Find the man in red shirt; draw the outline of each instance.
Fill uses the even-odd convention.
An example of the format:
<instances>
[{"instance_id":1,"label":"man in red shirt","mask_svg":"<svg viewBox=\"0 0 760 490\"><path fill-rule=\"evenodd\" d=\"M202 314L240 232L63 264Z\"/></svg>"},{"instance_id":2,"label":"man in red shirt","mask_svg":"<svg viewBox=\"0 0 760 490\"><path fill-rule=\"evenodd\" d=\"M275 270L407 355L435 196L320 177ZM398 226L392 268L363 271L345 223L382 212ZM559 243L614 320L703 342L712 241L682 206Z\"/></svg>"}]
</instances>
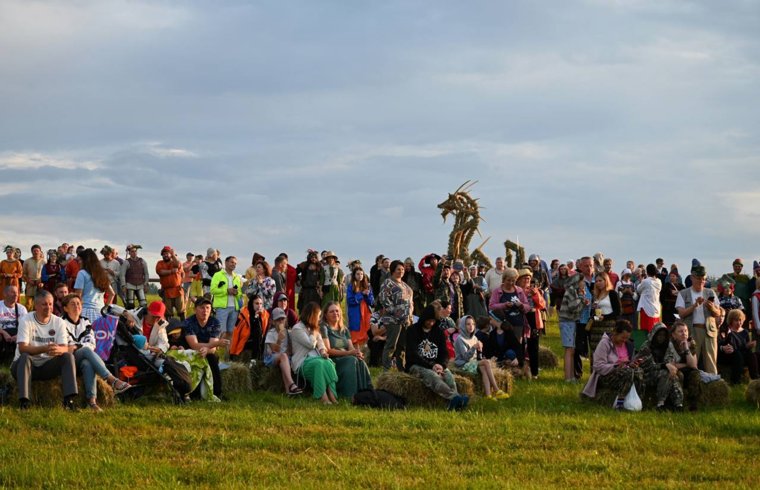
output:
<instances>
[{"instance_id":1,"label":"man in red shirt","mask_svg":"<svg viewBox=\"0 0 760 490\"><path fill-rule=\"evenodd\" d=\"M166 316L173 316L176 310L176 315L180 320L184 321L185 317L184 306L184 292L182 286L183 268L173 249L165 245L161 251L162 260L157 262L155 269L161 283L163 301L166 308Z\"/></svg>"}]
</instances>

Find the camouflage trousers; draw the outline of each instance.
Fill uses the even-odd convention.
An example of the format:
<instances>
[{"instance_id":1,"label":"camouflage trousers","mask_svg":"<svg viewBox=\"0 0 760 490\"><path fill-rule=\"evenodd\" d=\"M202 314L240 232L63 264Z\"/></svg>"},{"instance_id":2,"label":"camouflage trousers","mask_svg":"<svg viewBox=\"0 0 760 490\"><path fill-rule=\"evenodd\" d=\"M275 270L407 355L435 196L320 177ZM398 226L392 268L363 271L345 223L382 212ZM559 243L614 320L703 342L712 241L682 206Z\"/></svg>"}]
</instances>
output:
<instances>
[{"instance_id":1,"label":"camouflage trousers","mask_svg":"<svg viewBox=\"0 0 760 490\"><path fill-rule=\"evenodd\" d=\"M598 383L598 389L604 389L615 392L618 398L624 398L630 390L631 386L635 384L638 395L643 401L646 384L644 381L643 370L640 368L635 368L628 366L621 366L616 368L608 374L600 377Z\"/></svg>"},{"instance_id":2,"label":"camouflage trousers","mask_svg":"<svg viewBox=\"0 0 760 490\"><path fill-rule=\"evenodd\" d=\"M662 405L668 402L674 407L679 407L683 406L684 400L684 394L681 380L678 376L674 378L670 376L670 372L666 369L659 369L650 381L654 386L649 387L656 389L657 406Z\"/></svg>"}]
</instances>

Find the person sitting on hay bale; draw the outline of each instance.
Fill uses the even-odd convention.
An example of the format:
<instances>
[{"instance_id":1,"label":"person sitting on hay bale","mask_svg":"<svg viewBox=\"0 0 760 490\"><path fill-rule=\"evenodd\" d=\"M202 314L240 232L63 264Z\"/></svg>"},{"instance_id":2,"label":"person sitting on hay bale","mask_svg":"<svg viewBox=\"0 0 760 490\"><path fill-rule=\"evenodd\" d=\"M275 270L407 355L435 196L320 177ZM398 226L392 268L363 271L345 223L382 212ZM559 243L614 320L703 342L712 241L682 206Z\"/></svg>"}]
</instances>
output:
<instances>
[{"instance_id":1,"label":"person sitting on hay bale","mask_svg":"<svg viewBox=\"0 0 760 490\"><path fill-rule=\"evenodd\" d=\"M453 374L446 367L449 358L443 331L435 326L437 322L434 307L429 304L424 310L417 323L413 325L407 333L406 346L406 371L412 375L419 378L426 387L440 396L449 401L448 410L463 410L469 402L469 397L458 393Z\"/></svg>"},{"instance_id":2,"label":"person sitting on hay bale","mask_svg":"<svg viewBox=\"0 0 760 490\"><path fill-rule=\"evenodd\" d=\"M212 308L212 301L203 295L195 301L195 314L185 320L183 326L186 341L190 348L206 359L212 374L213 384L213 395L222 400L222 381L219 366L219 358L216 353L218 347L226 347L230 345L230 340L223 338L223 328L218 319L211 316ZM200 395L201 388L199 384L192 396Z\"/></svg>"},{"instance_id":3,"label":"person sitting on hay bale","mask_svg":"<svg viewBox=\"0 0 760 490\"><path fill-rule=\"evenodd\" d=\"M30 393L32 380L45 380L60 376L62 378L63 404L65 409L75 411L76 407L74 401L78 393L76 378L76 367L74 354L69 352L66 326L62 319L52 314L53 306L53 297L47 290L38 289L34 298L34 311L22 318L19 322L15 357L11 365L11 372L17 383L19 403L22 410L31 408Z\"/></svg>"},{"instance_id":4,"label":"person sitting on hay bale","mask_svg":"<svg viewBox=\"0 0 760 490\"><path fill-rule=\"evenodd\" d=\"M319 303L313 301L306 304L302 312L300 321L291 329L290 338L292 350L292 370L308 381L312 388L313 398L319 399L326 405L331 405L337 403L336 394L336 386L338 378L334 362L330 360L319 329L321 310Z\"/></svg>"},{"instance_id":5,"label":"person sitting on hay bale","mask_svg":"<svg viewBox=\"0 0 760 490\"><path fill-rule=\"evenodd\" d=\"M688 340L671 340L671 336L666 325L662 322L655 324L650 332L647 340L638 355L641 360L640 365L643 370L647 388L656 390L656 407L658 411L666 410L666 405L676 411L682 411L684 398L682 383L678 376L680 368L696 368L696 359L689 351ZM688 333L687 327L684 322L678 321L674 324L674 328L681 328ZM682 361L681 354L685 354Z\"/></svg>"},{"instance_id":6,"label":"person sitting on hay bale","mask_svg":"<svg viewBox=\"0 0 760 490\"><path fill-rule=\"evenodd\" d=\"M118 379L108 370L102 358L95 353L96 343L90 320L81 316L82 310L82 302L77 294L69 294L63 299L64 315L62 319L65 322L69 341L69 351L73 353L76 361L77 370L82 373L88 406L95 412L103 411L97 404L97 394L96 373L113 387L115 395L122 393L131 387L128 383Z\"/></svg>"},{"instance_id":7,"label":"person sitting on hay bale","mask_svg":"<svg viewBox=\"0 0 760 490\"><path fill-rule=\"evenodd\" d=\"M730 384L740 384L744 368L748 368L750 379L754 380L758 378L758 362L757 358L753 352L757 344L756 340L750 340L749 331L742 328L745 318L744 313L738 309L734 309L729 311L727 318L728 332L724 339L719 342L718 353L718 360L719 364L725 364L730 366L731 372Z\"/></svg>"},{"instance_id":8,"label":"person sitting on hay bale","mask_svg":"<svg viewBox=\"0 0 760 490\"><path fill-rule=\"evenodd\" d=\"M338 376L337 393L340 397L351 398L359 391L372 388L372 382L369 369L364 361L364 356L359 348L353 345L349 331L344 324L342 318L342 310L339 303L330 300L323 309L323 320L321 328L321 334L329 355L335 364Z\"/></svg>"},{"instance_id":9,"label":"person sitting on hay bale","mask_svg":"<svg viewBox=\"0 0 760 490\"><path fill-rule=\"evenodd\" d=\"M640 398L644 393L643 371L639 366L640 359L633 357L634 346L630 338L633 326L626 320L617 320L612 332L604 335L593 355L593 372L581 394L593 399L596 397L598 389L604 388L613 390L616 394L616 398L614 406L615 410L622 410L625 398L634 383Z\"/></svg>"},{"instance_id":10,"label":"person sitting on hay bale","mask_svg":"<svg viewBox=\"0 0 760 490\"><path fill-rule=\"evenodd\" d=\"M265 366L278 368L281 372L284 387L287 395L297 395L302 393L302 391L293 380L291 370L291 364L287 353L288 347L287 313L281 308L276 308L272 310L271 319L271 324L266 333L263 362Z\"/></svg>"},{"instance_id":11,"label":"person sitting on hay bale","mask_svg":"<svg viewBox=\"0 0 760 490\"><path fill-rule=\"evenodd\" d=\"M493 373L491 361L487 358L483 358L483 344L475 335L475 320L471 315L466 315L460 319L459 328L460 333L455 342L454 348L456 353L455 365L458 369L471 376L476 376L479 372L482 378L485 396L486 399L492 401L509 398L508 394L498 388L498 384Z\"/></svg>"}]
</instances>

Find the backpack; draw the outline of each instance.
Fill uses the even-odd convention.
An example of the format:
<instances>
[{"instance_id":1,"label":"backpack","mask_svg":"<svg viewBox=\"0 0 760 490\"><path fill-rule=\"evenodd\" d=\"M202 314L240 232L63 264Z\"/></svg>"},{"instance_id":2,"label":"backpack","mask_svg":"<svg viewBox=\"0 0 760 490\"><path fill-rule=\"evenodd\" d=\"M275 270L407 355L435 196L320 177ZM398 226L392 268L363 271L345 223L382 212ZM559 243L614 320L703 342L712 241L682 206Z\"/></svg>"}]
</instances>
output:
<instances>
[{"instance_id":1,"label":"backpack","mask_svg":"<svg viewBox=\"0 0 760 490\"><path fill-rule=\"evenodd\" d=\"M635 301L632 293L628 292L625 292L621 294L620 300L621 312L624 315L631 315L635 313Z\"/></svg>"},{"instance_id":2,"label":"backpack","mask_svg":"<svg viewBox=\"0 0 760 490\"><path fill-rule=\"evenodd\" d=\"M368 406L373 408L390 409L401 409L406 408L407 402L405 398L393 394L384 390L365 389L358 392L353 396L352 404L356 406Z\"/></svg>"}]
</instances>

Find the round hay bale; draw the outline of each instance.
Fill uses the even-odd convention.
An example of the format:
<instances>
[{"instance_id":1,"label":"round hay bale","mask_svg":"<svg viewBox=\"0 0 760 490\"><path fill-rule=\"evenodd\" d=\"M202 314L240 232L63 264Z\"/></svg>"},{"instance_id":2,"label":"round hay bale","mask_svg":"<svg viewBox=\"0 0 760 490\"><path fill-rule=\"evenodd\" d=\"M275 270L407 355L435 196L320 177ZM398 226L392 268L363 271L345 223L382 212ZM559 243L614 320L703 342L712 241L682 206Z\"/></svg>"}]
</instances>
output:
<instances>
[{"instance_id":1,"label":"round hay bale","mask_svg":"<svg viewBox=\"0 0 760 490\"><path fill-rule=\"evenodd\" d=\"M245 364L237 362L231 362L228 368L221 371L222 385L224 393L230 394L237 393L248 393L252 391L252 383L249 369Z\"/></svg>"},{"instance_id":2,"label":"round hay bale","mask_svg":"<svg viewBox=\"0 0 760 490\"><path fill-rule=\"evenodd\" d=\"M420 379L405 372L389 371L380 375L375 382L375 388L384 390L405 398L410 406L437 407L446 406L446 401L423 385ZM471 380L459 375L454 375L457 389L460 394L472 397L474 394L474 385Z\"/></svg>"},{"instance_id":3,"label":"round hay bale","mask_svg":"<svg viewBox=\"0 0 760 490\"><path fill-rule=\"evenodd\" d=\"M492 370L499 389L511 395L514 387L513 377L510 371L504 369L496 368L492 362ZM456 371L454 375L465 377L474 383L475 394L480 395L484 393L483 381L480 372L473 374L467 373L463 371ZM466 395L470 393L462 393Z\"/></svg>"},{"instance_id":4,"label":"round hay bale","mask_svg":"<svg viewBox=\"0 0 760 490\"><path fill-rule=\"evenodd\" d=\"M252 384L252 389L262 391L268 391L278 393L283 393L285 388L283 384L281 373L279 369L266 367L263 363L258 362L250 366L250 377Z\"/></svg>"},{"instance_id":5,"label":"round hay bale","mask_svg":"<svg viewBox=\"0 0 760 490\"><path fill-rule=\"evenodd\" d=\"M730 402L730 388L727 382L721 379L713 382L704 384L698 402L700 405L721 407L719 406L728 406Z\"/></svg>"},{"instance_id":6,"label":"round hay bale","mask_svg":"<svg viewBox=\"0 0 760 490\"><path fill-rule=\"evenodd\" d=\"M539 367L542 369L553 369L559 366L559 360L557 355L549 348L544 346L539 346Z\"/></svg>"},{"instance_id":7,"label":"round hay bale","mask_svg":"<svg viewBox=\"0 0 760 490\"><path fill-rule=\"evenodd\" d=\"M750 382L747 387L745 391L745 397L747 401L756 406L760 409L760 379L757 379Z\"/></svg>"},{"instance_id":8,"label":"round hay bale","mask_svg":"<svg viewBox=\"0 0 760 490\"><path fill-rule=\"evenodd\" d=\"M44 407L58 407L62 406L63 397L60 377L48 380L40 381L32 381L31 392L30 397L32 404ZM97 403L102 408L109 408L115 406L116 402L116 397L111 386L101 378L97 376L96 380L97 394ZM77 383L79 396L77 398L79 408L87 408L87 403L82 378L78 376ZM13 400L18 400L18 394L15 383L12 395Z\"/></svg>"}]
</instances>

